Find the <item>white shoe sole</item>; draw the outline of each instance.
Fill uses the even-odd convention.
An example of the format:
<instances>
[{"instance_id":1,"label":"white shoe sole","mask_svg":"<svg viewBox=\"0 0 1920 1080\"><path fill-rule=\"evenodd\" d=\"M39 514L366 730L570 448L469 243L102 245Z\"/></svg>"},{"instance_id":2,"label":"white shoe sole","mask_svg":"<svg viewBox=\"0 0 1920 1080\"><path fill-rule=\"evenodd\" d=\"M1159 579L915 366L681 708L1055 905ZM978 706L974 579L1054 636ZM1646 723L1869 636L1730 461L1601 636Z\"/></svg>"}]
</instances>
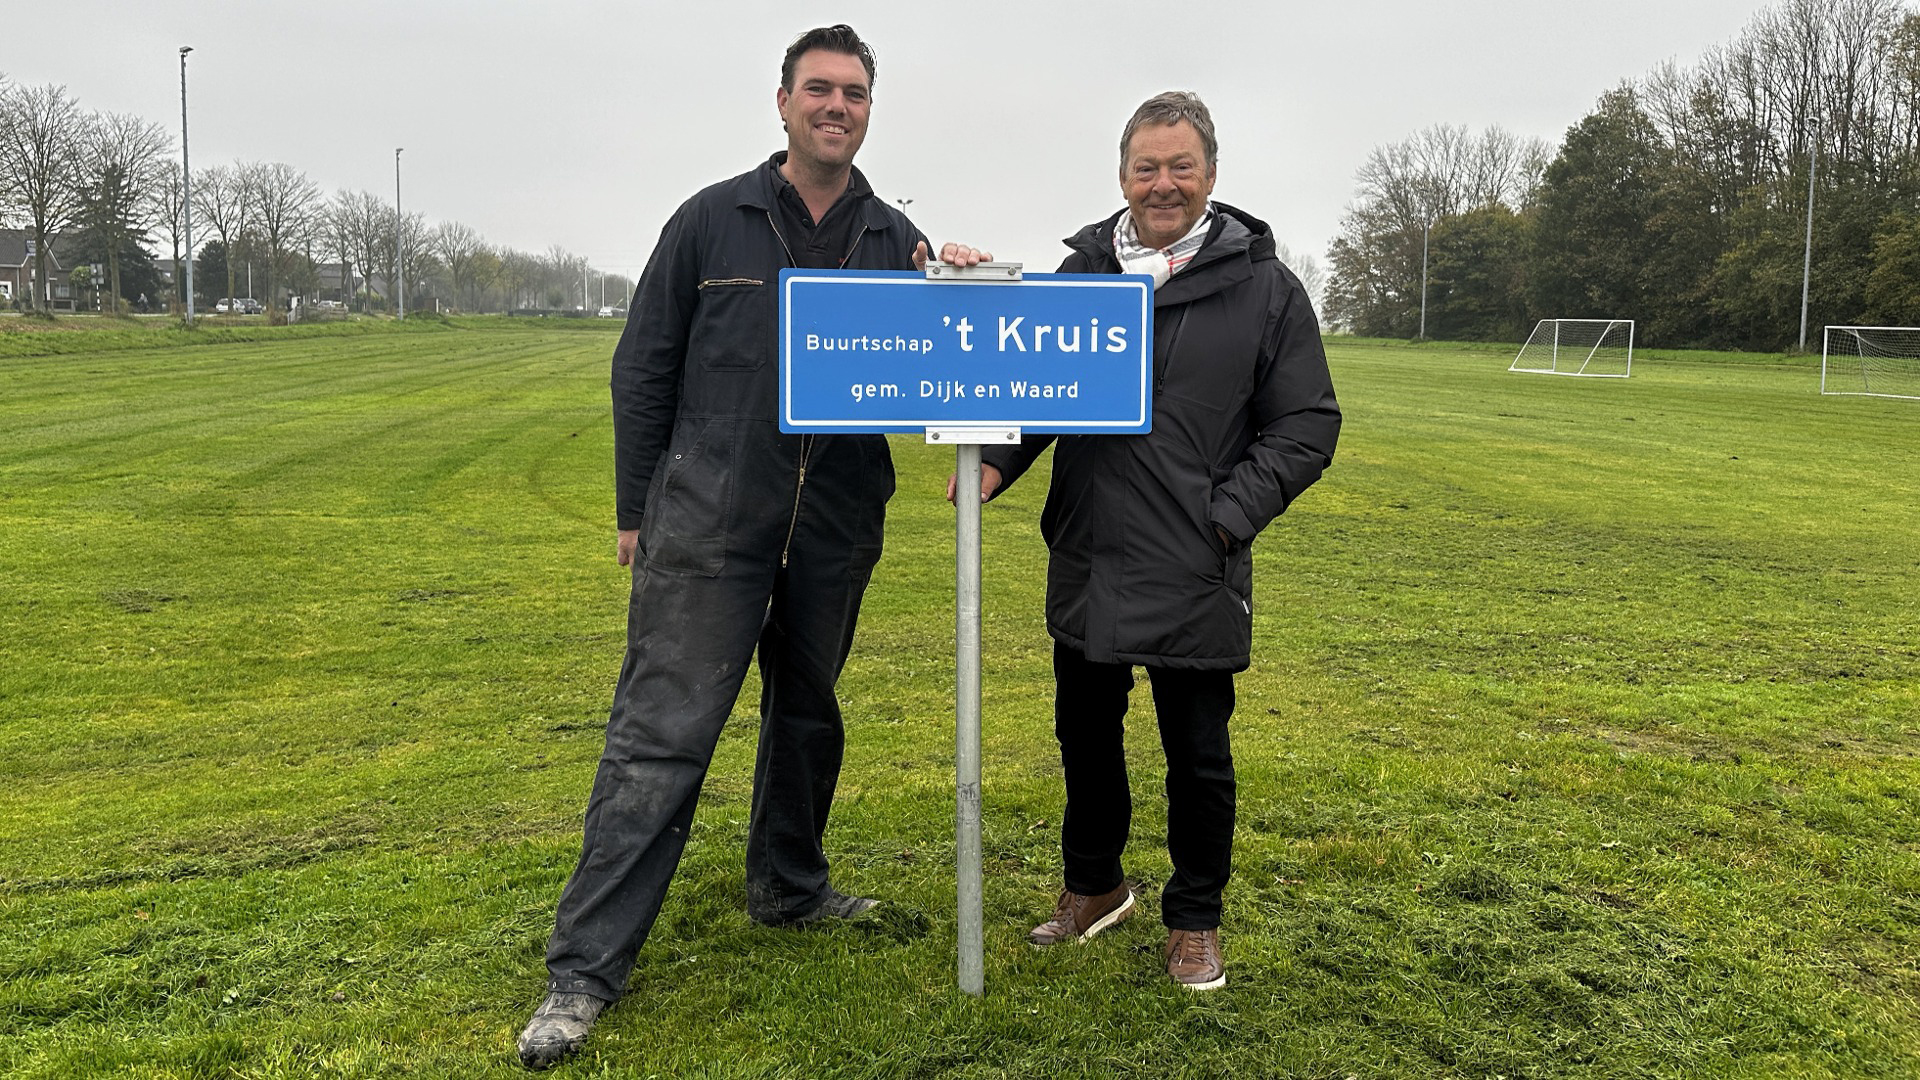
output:
<instances>
[{"instance_id":1,"label":"white shoe sole","mask_svg":"<svg viewBox=\"0 0 1920 1080\"><path fill-rule=\"evenodd\" d=\"M1130 914L1135 905L1133 893L1129 892L1124 902L1090 927L1075 940L1083 944L1100 933L1116 925Z\"/></svg>"},{"instance_id":2,"label":"white shoe sole","mask_svg":"<svg viewBox=\"0 0 1920 1080\"><path fill-rule=\"evenodd\" d=\"M1203 983L1184 983L1178 984L1189 990L1196 991L1206 991L1221 988L1226 984L1226 977L1224 973L1216 979Z\"/></svg>"}]
</instances>

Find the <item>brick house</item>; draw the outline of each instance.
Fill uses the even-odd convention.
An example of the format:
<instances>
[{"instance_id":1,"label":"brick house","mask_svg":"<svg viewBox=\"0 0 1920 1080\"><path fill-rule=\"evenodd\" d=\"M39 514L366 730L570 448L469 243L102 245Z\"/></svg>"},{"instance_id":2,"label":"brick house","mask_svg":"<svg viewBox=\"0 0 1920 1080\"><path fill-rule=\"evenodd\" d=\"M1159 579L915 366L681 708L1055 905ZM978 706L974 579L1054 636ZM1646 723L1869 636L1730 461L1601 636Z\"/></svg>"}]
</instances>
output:
<instances>
[{"instance_id":1,"label":"brick house","mask_svg":"<svg viewBox=\"0 0 1920 1080\"><path fill-rule=\"evenodd\" d=\"M13 302L26 300L34 269L34 259L27 255L27 245L32 233L23 229L0 229L0 306L12 306ZM52 307L57 310L72 310L73 300L67 265L60 255L65 235L56 233L50 240L47 251Z\"/></svg>"}]
</instances>

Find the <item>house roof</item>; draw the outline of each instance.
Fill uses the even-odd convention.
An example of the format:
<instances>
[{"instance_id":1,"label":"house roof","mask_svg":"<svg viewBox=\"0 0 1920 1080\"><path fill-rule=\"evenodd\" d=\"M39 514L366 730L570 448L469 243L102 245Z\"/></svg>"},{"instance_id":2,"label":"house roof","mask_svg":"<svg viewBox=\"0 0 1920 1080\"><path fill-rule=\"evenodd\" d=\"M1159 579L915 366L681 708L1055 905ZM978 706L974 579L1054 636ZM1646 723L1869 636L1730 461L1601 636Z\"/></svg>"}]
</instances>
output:
<instances>
[{"instance_id":1,"label":"house roof","mask_svg":"<svg viewBox=\"0 0 1920 1080\"><path fill-rule=\"evenodd\" d=\"M26 229L0 229L0 268L23 268L31 262L26 253L26 245L31 233ZM60 257L60 251L69 237L65 234L56 234L49 239L48 254L54 270L63 269L64 265Z\"/></svg>"}]
</instances>

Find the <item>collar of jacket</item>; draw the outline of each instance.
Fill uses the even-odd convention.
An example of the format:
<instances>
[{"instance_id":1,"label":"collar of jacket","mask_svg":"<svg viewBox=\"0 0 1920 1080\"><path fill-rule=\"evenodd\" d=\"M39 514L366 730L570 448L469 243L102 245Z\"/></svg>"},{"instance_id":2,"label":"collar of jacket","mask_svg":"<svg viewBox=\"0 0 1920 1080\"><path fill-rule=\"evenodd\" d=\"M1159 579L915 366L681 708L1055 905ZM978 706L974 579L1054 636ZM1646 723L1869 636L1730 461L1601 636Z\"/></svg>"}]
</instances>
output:
<instances>
[{"instance_id":1,"label":"collar of jacket","mask_svg":"<svg viewBox=\"0 0 1920 1080\"><path fill-rule=\"evenodd\" d=\"M1155 308L1188 302L1251 279L1254 263L1273 260L1277 257L1270 227L1258 218L1227 204L1214 201L1215 219L1200 250L1186 268L1154 291ZM1087 226L1064 242L1106 272L1118 272L1118 264L1112 253L1113 233L1121 215L1127 212L1124 208L1103 220Z\"/></svg>"},{"instance_id":2,"label":"collar of jacket","mask_svg":"<svg viewBox=\"0 0 1920 1080\"><path fill-rule=\"evenodd\" d=\"M779 177L777 170L786 160L787 152L783 150L773 154L765 165L749 174L747 182L741 185L737 205L765 212L771 211L774 207L777 193L774 185ZM872 188L857 166L851 166L849 190L859 202L860 222L870 231L888 229L892 223L885 205L875 198Z\"/></svg>"}]
</instances>

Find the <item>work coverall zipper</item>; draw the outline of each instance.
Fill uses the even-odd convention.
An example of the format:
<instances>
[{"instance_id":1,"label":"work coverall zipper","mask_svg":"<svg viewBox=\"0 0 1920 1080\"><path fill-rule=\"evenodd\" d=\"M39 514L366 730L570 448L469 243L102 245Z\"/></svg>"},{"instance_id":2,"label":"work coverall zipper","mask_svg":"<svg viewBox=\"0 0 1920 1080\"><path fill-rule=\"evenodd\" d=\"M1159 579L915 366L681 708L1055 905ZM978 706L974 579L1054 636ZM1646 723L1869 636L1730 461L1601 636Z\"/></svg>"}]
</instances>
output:
<instances>
[{"instance_id":1,"label":"work coverall zipper","mask_svg":"<svg viewBox=\"0 0 1920 1080\"><path fill-rule=\"evenodd\" d=\"M796 532L806 474L806 467L811 448L812 435L801 435L801 448L797 471L794 504L780 559L781 569L787 569L793 538ZM770 209L765 214L771 230L782 247L790 267L797 267L797 263L792 254L791 249L780 232Z\"/></svg>"},{"instance_id":2,"label":"work coverall zipper","mask_svg":"<svg viewBox=\"0 0 1920 1080\"><path fill-rule=\"evenodd\" d=\"M791 548L796 531L806 479L806 471L814 439L813 435L802 435L796 482L794 504L780 560L781 569L786 569L789 563ZM769 209L766 213L770 228L781 244L790 266L798 266ZM842 267L857 248L868 229L863 225L853 244L840 261Z\"/></svg>"},{"instance_id":3,"label":"work coverall zipper","mask_svg":"<svg viewBox=\"0 0 1920 1080\"><path fill-rule=\"evenodd\" d=\"M801 450L797 474L794 506L781 556L781 566L784 570L788 565L791 547L796 530L801 503L801 498L806 480L806 471L814 436L810 435L801 435Z\"/></svg>"}]
</instances>

